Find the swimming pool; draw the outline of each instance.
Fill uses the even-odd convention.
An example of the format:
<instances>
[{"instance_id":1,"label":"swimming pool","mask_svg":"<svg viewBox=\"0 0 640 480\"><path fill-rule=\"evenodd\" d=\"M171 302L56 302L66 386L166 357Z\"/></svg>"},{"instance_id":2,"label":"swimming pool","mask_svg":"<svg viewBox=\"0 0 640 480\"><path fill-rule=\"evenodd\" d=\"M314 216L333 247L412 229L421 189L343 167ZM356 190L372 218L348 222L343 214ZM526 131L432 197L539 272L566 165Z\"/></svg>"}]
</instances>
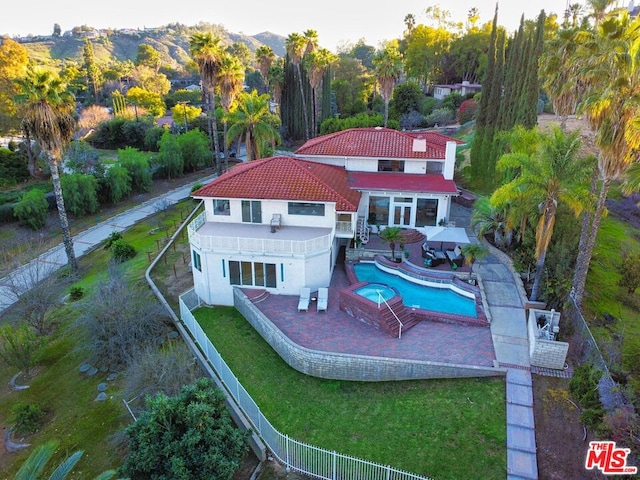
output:
<instances>
[{"instance_id":1,"label":"swimming pool","mask_svg":"<svg viewBox=\"0 0 640 480\"><path fill-rule=\"evenodd\" d=\"M372 263L358 263L353 266L355 274L359 281L382 284L386 285L394 289L402 296L404 305L408 307L412 307L439 312L474 317L478 317L475 299L458 293L444 284L444 288L439 288L418 284L382 270Z\"/></svg>"}]
</instances>

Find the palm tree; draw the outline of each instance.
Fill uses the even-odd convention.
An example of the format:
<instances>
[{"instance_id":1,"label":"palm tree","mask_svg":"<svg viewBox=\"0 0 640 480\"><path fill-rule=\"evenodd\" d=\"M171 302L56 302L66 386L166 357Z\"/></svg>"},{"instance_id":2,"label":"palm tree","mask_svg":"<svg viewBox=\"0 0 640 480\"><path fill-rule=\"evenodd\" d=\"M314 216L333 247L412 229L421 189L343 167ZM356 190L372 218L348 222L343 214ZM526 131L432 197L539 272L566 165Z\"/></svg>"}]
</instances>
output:
<instances>
[{"instance_id":1,"label":"palm tree","mask_svg":"<svg viewBox=\"0 0 640 480\"><path fill-rule=\"evenodd\" d=\"M306 44L304 53L305 55L311 53L317 49L319 44L319 40L317 30L310 29L303 32L303 34Z\"/></svg>"},{"instance_id":2,"label":"palm tree","mask_svg":"<svg viewBox=\"0 0 640 480\"><path fill-rule=\"evenodd\" d=\"M462 253L465 259L465 263L469 264L470 268L470 273L469 271L470 278L472 273L474 263L478 260L482 259L488 254L488 250L484 245L477 243L472 243L464 245L461 249Z\"/></svg>"},{"instance_id":3,"label":"palm tree","mask_svg":"<svg viewBox=\"0 0 640 480\"><path fill-rule=\"evenodd\" d=\"M306 98L304 92L301 68L302 59L308 44L308 42L306 38L297 33L291 33L285 41L286 50L290 60L295 66L297 74L305 125L305 140L309 140L309 124L308 113L306 103Z\"/></svg>"},{"instance_id":4,"label":"palm tree","mask_svg":"<svg viewBox=\"0 0 640 480\"><path fill-rule=\"evenodd\" d=\"M511 202L515 196L530 205L537 205L538 215L536 230L536 271L530 299L537 300L540 289L546 255L553 233L558 204L566 204L578 217L584 208L590 207L588 187L588 181L592 169L589 158L578 158L581 146L578 131L566 134L557 126L549 133L539 134L540 141L538 150L534 154L515 152L512 144L512 152L501 157L497 165L498 170L516 169L517 173L514 179L496 190L491 197L495 206ZM513 137L529 134L523 127L516 127L513 132Z\"/></svg>"},{"instance_id":5,"label":"palm tree","mask_svg":"<svg viewBox=\"0 0 640 480\"><path fill-rule=\"evenodd\" d=\"M253 90L251 93L241 92L238 96L238 104L237 108L230 116L232 124L228 132L228 143L244 135L248 161L261 158L266 144L280 143L280 135L274 123L273 119L278 119L269 111L269 94L258 95L257 91Z\"/></svg>"},{"instance_id":6,"label":"palm tree","mask_svg":"<svg viewBox=\"0 0 640 480\"><path fill-rule=\"evenodd\" d=\"M595 135L595 143L599 150L598 161L598 173L600 184L595 212L591 215L587 212L581 234L572 287L572 295L578 306L582 302L588 269L600 224L605 208L606 199L611 181L620 177L631 164L637 161L637 153L640 149L640 130L637 124L640 112L640 16L631 21L627 10L610 13L601 21L593 32L585 32L573 61L581 64L578 73L585 88L584 98L579 106Z\"/></svg>"},{"instance_id":7,"label":"palm tree","mask_svg":"<svg viewBox=\"0 0 640 480\"><path fill-rule=\"evenodd\" d=\"M64 149L71 139L75 129L74 110L74 97L67 89L67 85L56 75L50 71L35 67L27 70L26 76L16 81L21 92L16 98L19 103L23 104L23 114L22 127L29 137L36 140L47 156L63 237L63 242L68 262L73 272L79 270L73 247L73 242L65 207L58 166Z\"/></svg>"},{"instance_id":8,"label":"palm tree","mask_svg":"<svg viewBox=\"0 0 640 480\"><path fill-rule=\"evenodd\" d=\"M477 228L477 234L481 237L489 233L493 233L493 241L494 245L501 248L506 245L507 230L506 221L506 208L496 208L492 206L488 197L482 196L477 198L473 205L471 224L472 228Z\"/></svg>"},{"instance_id":9,"label":"palm tree","mask_svg":"<svg viewBox=\"0 0 640 480\"><path fill-rule=\"evenodd\" d=\"M402 233L402 227L386 227L382 232L379 237L388 242L391 250L391 256L395 261L395 250L396 242L399 242L403 240Z\"/></svg>"},{"instance_id":10,"label":"palm tree","mask_svg":"<svg viewBox=\"0 0 640 480\"><path fill-rule=\"evenodd\" d=\"M58 444L54 441L51 441L36 448L25 461L15 476L13 480L37 480L45 477L42 476L43 471L56 449ZM81 450L74 453L57 466L50 476L46 477L50 480L65 480L83 454ZM108 480L116 475L116 470L107 470L94 478L94 480Z\"/></svg>"},{"instance_id":11,"label":"palm tree","mask_svg":"<svg viewBox=\"0 0 640 480\"><path fill-rule=\"evenodd\" d=\"M312 136L315 136L318 132L321 113L321 104L323 83L323 79L326 72L337 59L336 55L326 49L323 48L312 51L305 56L305 61L309 75L309 79L312 91L313 106L312 129Z\"/></svg>"},{"instance_id":12,"label":"palm tree","mask_svg":"<svg viewBox=\"0 0 640 480\"><path fill-rule=\"evenodd\" d=\"M607 9L617 1L615 0L587 0L587 5L591 8L592 12L590 16L594 18L594 22L596 26L605 18Z\"/></svg>"},{"instance_id":13,"label":"palm tree","mask_svg":"<svg viewBox=\"0 0 640 480\"><path fill-rule=\"evenodd\" d=\"M373 60L375 72L375 76L380 86L381 94L385 102L384 125L386 127L388 122L389 108L389 104L396 82L399 78L402 70L402 59L399 51L394 46L388 45L377 53Z\"/></svg>"},{"instance_id":14,"label":"palm tree","mask_svg":"<svg viewBox=\"0 0 640 480\"><path fill-rule=\"evenodd\" d=\"M268 86L268 79L269 71L275 59L275 54L271 48L267 45L263 45L256 49L255 54L256 59L258 64L258 68L266 85Z\"/></svg>"},{"instance_id":15,"label":"palm tree","mask_svg":"<svg viewBox=\"0 0 640 480\"><path fill-rule=\"evenodd\" d=\"M540 76L542 80L542 86L551 99L555 114L561 117L561 128L565 130L567 118L576 112L578 101L581 96L581 85L577 71L579 64L571 60L577 49L576 37L578 30L572 28L559 30L556 36L547 41L540 59Z\"/></svg>"},{"instance_id":16,"label":"palm tree","mask_svg":"<svg viewBox=\"0 0 640 480\"><path fill-rule=\"evenodd\" d=\"M268 83L271 88L274 102L279 105L281 102L282 92L285 79L284 60L283 58L279 58L273 62L269 70L268 75Z\"/></svg>"},{"instance_id":17,"label":"palm tree","mask_svg":"<svg viewBox=\"0 0 640 480\"><path fill-rule=\"evenodd\" d=\"M194 34L190 37L190 54L198 66L207 109L207 113L209 128L209 133L213 143L213 147L218 174L222 174L222 166L220 158L220 151L217 132L217 121L215 111L215 93L218 71L225 52L223 48L220 44L221 41L219 37L214 38L211 33L203 33L199 32Z\"/></svg>"},{"instance_id":18,"label":"palm tree","mask_svg":"<svg viewBox=\"0 0 640 480\"><path fill-rule=\"evenodd\" d=\"M221 103L225 113L223 125L223 136L225 148L228 144L227 139L227 132L228 116L232 106L238 94L242 91L245 77L245 68L237 57L228 54L223 56L218 71L218 75L217 82L220 88L220 93ZM225 170L228 169L228 154L225 152Z\"/></svg>"}]
</instances>

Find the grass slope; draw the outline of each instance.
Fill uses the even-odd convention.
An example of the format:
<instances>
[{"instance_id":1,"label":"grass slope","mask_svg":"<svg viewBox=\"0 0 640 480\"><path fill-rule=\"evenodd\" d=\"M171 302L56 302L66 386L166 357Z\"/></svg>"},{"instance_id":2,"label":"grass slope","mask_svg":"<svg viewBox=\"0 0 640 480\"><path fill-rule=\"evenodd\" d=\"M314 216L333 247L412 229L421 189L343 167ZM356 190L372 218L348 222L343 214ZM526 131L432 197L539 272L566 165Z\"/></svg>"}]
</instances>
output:
<instances>
[{"instance_id":1,"label":"grass slope","mask_svg":"<svg viewBox=\"0 0 640 480\"><path fill-rule=\"evenodd\" d=\"M442 480L468 478L501 479L505 478L506 452L505 388L503 379L469 379L392 382L354 382L325 380L305 375L289 367L263 340L235 309L218 307L213 309L200 309L195 312L204 330L271 423L282 433L317 446Z\"/></svg>"}]
</instances>

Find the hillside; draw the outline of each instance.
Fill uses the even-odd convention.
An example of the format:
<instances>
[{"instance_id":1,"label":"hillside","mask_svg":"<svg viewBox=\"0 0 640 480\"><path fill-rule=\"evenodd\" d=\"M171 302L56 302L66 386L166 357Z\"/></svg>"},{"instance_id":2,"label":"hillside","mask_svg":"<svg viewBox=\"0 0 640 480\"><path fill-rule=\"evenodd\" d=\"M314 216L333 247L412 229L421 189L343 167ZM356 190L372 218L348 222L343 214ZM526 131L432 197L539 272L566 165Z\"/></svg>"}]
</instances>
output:
<instances>
[{"instance_id":1,"label":"hillside","mask_svg":"<svg viewBox=\"0 0 640 480\"><path fill-rule=\"evenodd\" d=\"M66 60L82 62L82 54L85 38L89 38L93 44L97 62L106 63L113 60L122 61L128 60L135 61L139 45L146 42L160 52L163 64L176 68L186 65L189 61L189 36L198 31L210 31L221 38L223 43L229 45L235 42L245 43L251 52L263 45L269 45L279 57L285 55L285 37L268 32L263 32L253 36L229 32L220 25L205 24L192 27L173 25L147 30L89 30L59 37L42 37L17 39L28 51L31 58L38 63L44 64Z\"/></svg>"}]
</instances>

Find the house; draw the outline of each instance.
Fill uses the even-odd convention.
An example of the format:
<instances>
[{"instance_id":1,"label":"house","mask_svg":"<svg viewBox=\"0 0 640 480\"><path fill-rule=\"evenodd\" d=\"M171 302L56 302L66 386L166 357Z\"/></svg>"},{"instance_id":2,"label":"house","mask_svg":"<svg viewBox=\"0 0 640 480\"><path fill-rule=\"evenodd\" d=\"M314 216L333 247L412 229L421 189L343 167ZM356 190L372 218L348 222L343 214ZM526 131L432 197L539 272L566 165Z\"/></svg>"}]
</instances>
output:
<instances>
[{"instance_id":1,"label":"house","mask_svg":"<svg viewBox=\"0 0 640 480\"><path fill-rule=\"evenodd\" d=\"M448 217L451 197L459 194L453 178L457 140L432 132L408 133L379 127L347 130L312 139L295 152L295 157L278 156L240 164L193 193L192 197L204 201L205 211L193 220L188 227L195 291L208 304L233 305L233 287L266 289L273 294L298 295L302 286L310 287L312 291L328 286L341 248L349 245L361 228L398 226L426 231Z\"/></svg>"},{"instance_id":2,"label":"house","mask_svg":"<svg viewBox=\"0 0 640 480\"><path fill-rule=\"evenodd\" d=\"M433 94L434 98L442 100L452 93L457 93L463 96L470 94L474 94L481 91L481 84L467 82L466 80L461 83L433 85Z\"/></svg>"}]
</instances>

